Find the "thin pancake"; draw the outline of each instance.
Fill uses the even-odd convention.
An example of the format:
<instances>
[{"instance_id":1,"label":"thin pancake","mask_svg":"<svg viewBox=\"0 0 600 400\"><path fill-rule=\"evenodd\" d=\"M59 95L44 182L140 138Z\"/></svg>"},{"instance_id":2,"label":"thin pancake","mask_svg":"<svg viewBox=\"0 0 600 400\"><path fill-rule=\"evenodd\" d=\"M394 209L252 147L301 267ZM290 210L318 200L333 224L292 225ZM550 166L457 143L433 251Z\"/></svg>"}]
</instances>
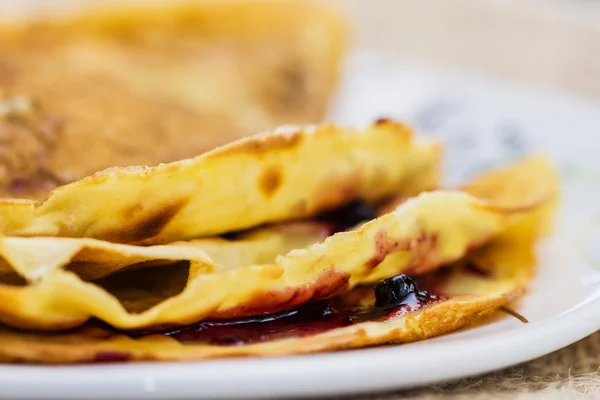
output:
<instances>
[{"instance_id":1,"label":"thin pancake","mask_svg":"<svg viewBox=\"0 0 600 400\"><path fill-rule=\"evenodd\" d=\"M438 144L414 141L409 127L389 121L379 121L367 129L357 130L328 125L303 128L289 127L235 142L192 159L151 167L112 168L80 181L58 188L41 204L0 204L2 234L16 236L36 236L90 237L120 243L158 244L218 234L256 226L265 223L310 216L354 199L361 199L371 203L386 197L402 193L409 196L416 193L403 193L403 182L408 182L407 191L418 191L437 186L437 181L422 180L416 184L415 179L421 170L430 171L439 164L440 154ZM437 174L429 174L428 179L437 180Z\"/></svg>"},{"instance_id":2,"label":"thin pancake","mask_svg":"<svg viewBox=\"0 0 600 400\"><path fill-rule=\"evenodd\" d=\"M337 82L340 62L345 49L346 34L343 19L325 7L304 1L187 1L161 2L118 1L85 2L85 11L73 13L61 3L59 19L42 12L35 20L19 20L6 13L0 16L0 127L3 136L0 155L0 196L44 198L51 189L112 166L149 165L192 157L230 141L286 123L312 123L322 120Z\"/></svg>"},{"instance_id":3,"label":"thin pancake","mask_svg":"<svg viewBox=\"0 0 600 400\"><path fill-rule=\"evenodd\" d=\"M513 208L498 207L493 202L495 190L488 195L489 199L479 199L462 192L429 192L404 202L394 211L364 224L355 230L338 233L304 249L292 251L269 265L251 265L211 273L191 269L185 290L141 312L130 312L113 296L93 283L86 283L70 272L54 271L26 287L0 286L0 319L11 324L31 328L54 329L77 325L94 316L118 328L131 329L166 324L187 324L210 318L229 318L263 314L294 307L343 292L357 285L400 273L421 274L457 260L523 220L535 218L537 227L545 223L557 195L555 172L544 160L534 158L507 169L514 179L498 181L497 191L516 193L527 202L512 202ZM512 184L532 190L535 194L511 191ZM523 180L535 179L536 184L524 185ZM531 175L525 169L536 167L537 174ZM491 174L488 179L496 181L496 174ZM134 279L129 285L136 287Z\"/></svg>"},{"instance_id":4,"label":"thin pancake","mask_svg":"<svg viewBox=\"0 0 600 400\"><path fill-rule=\"evenodd\" d=\"M274 340L261 343L234 346L182 343L172 338L160 335L153 335L137 339L105 329L96 327L86 327L72 332L54 335L16 332L7 328L0 329L0 359L11 362L44 363L59 363L158 360L194 360L225 357L260 356L276 356L337 350L392 343L402 343L425 339L452 331L489 316L499 307L517 298L524 290L533 275L534 258L532 228L529 219L477 251L475 255L478 261L490 266L489 275L485 277L474 275L460 265L452 268L450 278L438 284L438 289L451 295L449 300L439 301L414 312L380 321L358 323L347 327L334 329L310 336Z\"/></svg>"},{"instance_id":5,"label":"thin pancake","mask_svg":"<svg viewBox=\"0 0 600 400\"><path fill-rule=\"evenodd\" d=\"M238 268L242 266L273 263L277 256L286 254L293 249L302 248L322 240L330 234L330 229L326 224L305 222L266 227L249 232L234 240L220 238L200 239L187 242L177 242L167 245L139 246L116 244L93 239L54 238L46 237L23 238L19 237L0 237L0 283L2 277L14 272L29 282L36 282L50 272L60 270L66 267L84 280L95 280L133 266L146 267L181 261L189 261L191 270L218 271Z\"/></svg>"}]
</instances>

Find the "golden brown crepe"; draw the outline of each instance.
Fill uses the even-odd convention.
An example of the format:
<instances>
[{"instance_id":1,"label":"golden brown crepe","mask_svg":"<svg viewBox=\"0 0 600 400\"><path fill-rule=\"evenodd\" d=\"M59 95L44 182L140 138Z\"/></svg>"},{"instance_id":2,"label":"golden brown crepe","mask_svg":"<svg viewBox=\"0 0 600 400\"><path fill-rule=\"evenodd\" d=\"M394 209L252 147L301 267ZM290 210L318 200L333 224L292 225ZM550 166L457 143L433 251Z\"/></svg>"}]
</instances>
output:
<instances>
[{"instance_id":1,"label":"golden brown crepe","mask_svg":"<svg viewBox=\"0 0 600 400\"><path fill-rule=\"evenodd\" d=\"M12 362L44 363L109 362L144 360L194 360L223 357L260 356L273 356L337 350L390 343L404 343L427 338L449 332L485 318L523 293L526 285L533 275L534 261L533 241L536 221L530 218L525 219L456 265L442 272L445 278L433 278L437 283L437 290L449 297L424 306L414 311L392 313L373 321L361 322L305 336L290 337L242 345L219 345L188 342L180 342L175 338L158 334L154 334L139 338L134 338L106 327L90 325L68 332L56 335L17 332L9 328L0 328L0 360ZM474 260L488 267L487 275L474 274L465 266Z\"/></svg>"},{"instance_id":2,"label":"golden brown crepe","mask_svg":"<svg viewBox=\"0 0 600 400\"><path fill-rule=\"evenodd\" d=\"M7 16L0 27L0 196L41 198L56 186L79 179L107 167L154 164L191 157L237 138L287 123L313 123L322 119L337 80L340 61L345 45L345 27L339 16L321 6L305 1L258 1L181 1L159 4L113 5L55 18L15 22Z\"/></svg>"},{"instance_id":3,"label":"golden brown crepe","mask_svg":"<svg viewBox=\"0 0 600 400\"><path fill-rule=\"evenodd\" d=\"M364 129L352 129L328 124L301 128L289 126L279 128L274 132L242 139L191 159L151 167L111 168L77 182L58 188L43 203L5 201L0 203L0 230L4 235L21 236L36 236L90 237L119 243L162 244L180 240L221 234L266 223L308 217L356 199L372 204L393 196L409 196L437 186L440 149L437 143L415 139L407 126L388 120L381 120Z\"/></svg>"},{"instance_id":4,"label":"golden brown crepe","mask_svg":"<svg viewBox=\"0 0 600 400\"><path fill-rule=\"evenodd\" d=\"M294 249L303 248L324 239L332 233L331 229L327 224L315 222L300 222L271 226L254 230L242 235L234 240L216 237L146 247L118 244L92 239L82 239L39 237L28 238L14 237L0 237L0 281L19 281L14 275L32 282L36 281L52 271L66 267L85 280L97 280L118 271L129 269L145 268L185 261L190 262L190 269L207 268L221 270L233 269L248 265L272 263L278 255L284 255Z\"/></svg>"},{"instance_id":5,"label":"golden brown crepe","mask_svg":"<svg viewBox=\"0 0 600 400\"><path fill-rule=\"evenodd\" d=\"M557 195L556 173L543 158L530 158L505 170L484 175L465 188L481 198L463 192L438 191L422 194L404 202L395 210L348 231L338 233L303 249L296 249L266 264L252 264L257 259L250 257L246 265L238 259L227 267L216 264L213 260L197 257L195 265L161 271L157 266L151 274L145 269L109 276L104 282L84 282L76 274L79 267L66 272L60 269L70 258L56 258L63 261L50 267L42 257L37 257L42 266L32 263L31 254L38 248L40 240L87 244L86 258L80 260L75 252L68 253L71 259L89 262L103 261L94 259L101 248L96 241L71 239L7 238L0 251L7 263L29 281L27 285L0 285L0 320L15 326L49 330L76 326L94 317L120 329L138 329L170 324L189 324L210 318L235 318L276 312L344 293L353 287L401 273L419 275L456 261L506 231L527 223L533 227L531 236L537 236L544 229ZM127 258L135 246L121 246L104 243L103 251L112 250L113 257ZM310 243L323 233L304 231L304 240ZM218 251L230 252L226 247L206 249L216 260ZM180 278L171 286L164 277L175 276ZM127 266L126 262L116 259L114 265ZM13 242L19 246L7 256ZM290 233L281 229L278 234L286 236ZM202 249L202 241L195 244ZM143 286L140 279L148 281Z\"/></svg>"}]
</instances>

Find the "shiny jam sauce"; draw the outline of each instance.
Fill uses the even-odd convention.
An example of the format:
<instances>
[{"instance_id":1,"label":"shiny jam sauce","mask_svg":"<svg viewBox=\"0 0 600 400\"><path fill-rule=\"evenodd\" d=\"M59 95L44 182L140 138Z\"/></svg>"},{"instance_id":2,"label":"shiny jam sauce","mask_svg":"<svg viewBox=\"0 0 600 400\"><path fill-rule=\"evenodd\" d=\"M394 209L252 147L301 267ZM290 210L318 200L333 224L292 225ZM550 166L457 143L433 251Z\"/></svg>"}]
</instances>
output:
<instances>
[{"instance_id":1,"label":"shiny jam sauce","mask_svg":"<svg viewBox=\"0 0 600 400\"><path fill-rule=\"evenodd\" d=\"M297 308L261 316L224 320L208 320L191 325L158 331L143 331L127 332L130 336L137 337L153 334L160 334L171 337L185 343L189 342L222 345L241 345L285 338L308 336L366 321L380 321L403 316L444 298L419 289L414 280L403 274L376 282L373 286L356 288L344 296L327 301L312 303ZM332 233L347 230L361 223L377 217L377 209L363 202L357 200L336 209L325 212L315 218L317 222L327 223L332 229ZM227 239L235 240L244 236L245 230L222 235Z\"/></svg>"},{"instance_id":2,"label":"shiny jam sauce","mask_svg":"<svg viewBox=\"0 0 600 400\"><path fill-rule=\"evenodd\" d=\"M402 274L378 282L371 288L360 287L339 299L323 302L308 304L298 308L262 316L238 319L205 321L188 326L157 332L128 332L132 336L140 336L159 333L176 339L182 342L191 342L224 345L240 345L276 339L313 335L337 328L349 326L357 323L371 321L384 321L388 319L402 316L443 299L426 291L421 291L412 279Z\"/></svg>"}]
</instances>

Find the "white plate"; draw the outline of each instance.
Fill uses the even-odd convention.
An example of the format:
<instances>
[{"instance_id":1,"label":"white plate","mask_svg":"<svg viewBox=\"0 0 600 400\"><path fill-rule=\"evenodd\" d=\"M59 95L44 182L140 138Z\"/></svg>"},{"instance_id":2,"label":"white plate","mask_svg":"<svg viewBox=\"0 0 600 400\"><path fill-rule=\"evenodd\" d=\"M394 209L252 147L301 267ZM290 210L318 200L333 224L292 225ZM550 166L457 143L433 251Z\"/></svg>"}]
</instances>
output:
<instances>
[{"instance_id":1,"label":"white plate","mask_svg":"<svg viewBox=\"0 0 600 400\"><path fill-rule=\"evenodd\" d=\"M50 367L0 366L0 395L9 398L107 399L112 398L206 398L316 396L403 388L483 373L532 359L558 349L600 329L600 272L595 269L600 263L600 156L600 107L572 97L484 78L442 73L365 55L352 59L332 119L348 123L364 123L378 116L396 117L414 122L425 131L434 131L446 140L448 152L447 167L450 183L456 183L482 168L504 162L532 151L547 153L556 161L564 180L564 197L555 235L541 245L539 273L528 294L516 308L531 321L526 325L511 317L497 318L487 324L419 343L325 354L267 359L238 359L198 362Z\"/></svg>"}]
</instances>

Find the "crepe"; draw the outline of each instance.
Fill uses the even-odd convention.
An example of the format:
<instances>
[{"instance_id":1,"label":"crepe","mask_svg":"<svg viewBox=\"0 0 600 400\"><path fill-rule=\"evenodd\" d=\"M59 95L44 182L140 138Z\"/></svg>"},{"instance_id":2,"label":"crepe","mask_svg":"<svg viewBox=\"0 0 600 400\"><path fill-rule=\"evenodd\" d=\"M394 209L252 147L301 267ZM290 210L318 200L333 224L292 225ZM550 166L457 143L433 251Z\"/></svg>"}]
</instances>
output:
<instances>
[{"instance_id":1,"label":"crepe","mask_svg":"<svg viewBox=\"0 0 600 400\"><path fill-rule=\"evenodd\" d=\"M390 120L380 120L365 129L352 129L329 124L302 128L290 126L279 128L273 132L242 139L191 159L150 167L113 168L57 189L42 203L0 201L0 231L6 236L36 236L87 237L122 243L145 244L163 244L180 240L217 235L266 223L308 217L358 199L371 204L393 196L409 196L437 186L440 148L437 143L413 138L410 127Z\"/></svg>"},{"instance_id":2,"label":"crepe","mask_svg":"<svg viewBox=\"0 0 600 400\"><path fill-rule=\"evenodd\" d=\"M103 282L84 282L74 272L60 270L61 265L45 269L42 275L36 267L34 279L26 273L19 257L30 255L38 246L35 238L11 238L22 245L6 261L29 282L24 286L0 285L0 320L15 326L51 330L79 325L94 317L120 329L137 329L168 325L183 325L214 318L236 318L277 312L344 293L356 286L401 273L419 275L456 261L504 232L529 220L535 236L544 231L557 195L556 173L543 158L530 158L507 169L482 176L464 189L480 194L479 199L465 192L437 191L422 194L400 204L396 210L344 232L339 232L305 248L294 250L268 264L237 263L236 267L223 267L207 259L199 259L196 267L182 267L176 273L168 269L149 278L147 270L139 270L140 274L114 274ZM174 274L180 276L180 293L168 285L163 278ZM305 241L315 240L321 231L305 234ZM144 290L138 290L143 277L149 281ZM93 252L88 252L86 262L93 262ZM6 254L7 246L0 246L0 254ZM30 250L24 247L30 242Z\"/></svg>"},{"instance_id":3,"label":"crepe","mask_svg":"<svg viewBox=\"0 0 600 400\"><path fill-rule=\"evenodd\" d=\"M60 363L137 361L146 360L194 360L223 357L260 356L273 356L337 350L391 343L404 343L427 338L449 332L485 318L523 293L526 285L533 275L535 260L533 245L536 229L532 218L523 220L458 264L442 271L445 278L431 276L437 283L437 290L447 296L413 311L409 308L399 312L393 312L375 321L361 322L305 336L301 335L249 344L219 345L188 342L180 342L175 338L155 333L137 339L106 327L90 325L68 332L56 335L17 332L8 328L0 328L0 359L11 362ZM489 267L485 275L475 274L466 267L473 259Z\"/></svg>"},{"instance_id":4,"label":"crepe","mask_svg":"<svg viewBox=\"0 0 600 400\"><path fill-rule=\"evenodd\" d=\"M335 12L311 2L297 1L185 1L120 5L103 3L90 10L65 13L50 19L47 14L37 19L19 20L4 14L0 33L0 196L44 198L51 189L112 166L149 165L191 157L233 140L286 123L315 123L323 117L337 81L340 61L345 48L345 24Z\"/></svg>"},{"instance_id":5,"label":"crepe","mask_svg":"<svg viewBox=\"0 0 600 400\"><path fill-rule=\"evenodd\" d=\"M39 237L32 238L6 237L0 238L0 282L25 280L35 282L47 274L61 269L66 266L79 277L87 281L97 280L118 271L170 264L182 261L190 262L189 269L194 270L201 268L223 271L253 264L271 263L280 255L284 255L293 249L302 248L322 240L331 234L331 229L327 224L314 222L310 223L299 222L256 229L240 236L234 240L219 238L196 239L188 242L177 242L167 245L160 245L144 247L118 244L92 239L82 239Z\"/></svg>"}]
</instances>

